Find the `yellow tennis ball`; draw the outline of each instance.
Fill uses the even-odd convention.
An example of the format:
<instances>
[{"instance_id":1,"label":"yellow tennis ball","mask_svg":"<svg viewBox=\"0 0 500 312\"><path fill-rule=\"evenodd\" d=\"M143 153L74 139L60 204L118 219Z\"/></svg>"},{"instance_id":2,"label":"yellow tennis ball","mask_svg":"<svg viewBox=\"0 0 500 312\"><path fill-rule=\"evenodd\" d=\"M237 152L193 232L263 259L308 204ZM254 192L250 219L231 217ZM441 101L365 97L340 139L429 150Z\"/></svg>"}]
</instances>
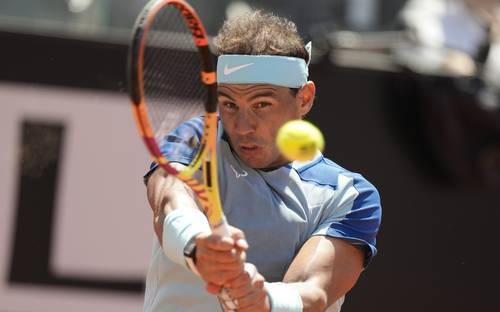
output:
<instances>
[{"instance_id":1,"label":"yellow tennis ball","mask_svg":"<svg viewBox=\"0 0 500 312\"><path fill-rule=\"evenodd\" d=\"M322 151L324 147L324 139L320 130L310 122L302 120L293 120L284 124L278 131L276 139L276 144L283 155L290 160L294 160L305 161L313 159L318 150Z\"/></svg>"}]
</instances>

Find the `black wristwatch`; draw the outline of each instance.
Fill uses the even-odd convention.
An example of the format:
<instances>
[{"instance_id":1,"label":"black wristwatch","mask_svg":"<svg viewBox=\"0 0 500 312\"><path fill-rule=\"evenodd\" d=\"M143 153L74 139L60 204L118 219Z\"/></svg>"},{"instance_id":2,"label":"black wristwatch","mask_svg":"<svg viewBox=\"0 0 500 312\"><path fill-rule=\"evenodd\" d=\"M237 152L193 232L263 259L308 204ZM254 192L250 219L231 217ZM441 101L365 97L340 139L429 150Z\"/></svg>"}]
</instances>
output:
<instances>
[{"instance_id":1,"label":"black wristwatch","mask_svg":"<svg viewBox=\"0 0 500 312\"><path fill-rule=\"evenodd\" d=\"M195 265L196 263L196 237L194 237L190 239L184 248L183 253L186 258L191 259L191 260Z\"/></svg>"}]
</instances>

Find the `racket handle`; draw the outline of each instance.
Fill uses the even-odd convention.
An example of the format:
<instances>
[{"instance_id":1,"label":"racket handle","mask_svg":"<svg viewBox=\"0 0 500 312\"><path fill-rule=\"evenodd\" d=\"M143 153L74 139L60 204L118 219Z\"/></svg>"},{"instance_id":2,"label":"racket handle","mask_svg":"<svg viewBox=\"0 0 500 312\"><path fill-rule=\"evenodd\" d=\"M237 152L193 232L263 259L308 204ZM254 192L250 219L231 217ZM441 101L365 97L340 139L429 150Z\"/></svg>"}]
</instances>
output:
<instances>
[{"instance_id":1,"label":"racket handle","mask_svg":"<svg viewBox=\"0 0 500 312\"><path fill-rule=\"evenodd\" d=\"M226 222L225 218L223 218L221 223L217 225L212 227L212 232L223 237L228 237L230 236L229 229L227 222ZM218 296L218 297L226 304L224 305L230 309L235 311L237 307L230 296L227 289L223 288Z\"/></svg>"},{"instance_id":2,"label":"racket handle","mask_svg":"<svg viewBox=\"0 0 500 312\"><path fill-rule=\"evenodd\" d=\"M227 289L225 288L223 288L218 296L223 303L225 307L229 308L232 311L236 311L237 307L237 305L235 301L230 297Z\"/></svg>"},{"instance_id":3,"label":"racket handle","mask_svg":"<svg viewBox=\"0 0 500 312\"><path fill-rule=\"evenodd\" d=\"M223 237L228 237L230 236L229 229L228 225L224 217L221 222L217 225L212 227L212 233L216 234Z\"/></svg>"}]
</instances>

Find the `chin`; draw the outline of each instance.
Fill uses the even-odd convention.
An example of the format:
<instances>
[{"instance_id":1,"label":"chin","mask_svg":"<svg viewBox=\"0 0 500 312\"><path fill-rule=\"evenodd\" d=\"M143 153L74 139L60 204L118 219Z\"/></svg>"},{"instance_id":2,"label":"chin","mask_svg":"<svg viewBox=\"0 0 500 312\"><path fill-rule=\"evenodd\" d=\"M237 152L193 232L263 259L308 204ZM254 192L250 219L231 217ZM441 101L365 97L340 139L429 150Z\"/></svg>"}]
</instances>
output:
<instances>
[{"instance_id":1,"label":"chin","mask_svg":"<svg viewBox=\"0 0 500 312\"><path fill-rule=\"evenodd\" d=\"M288 163L288 161L283 161L283 162L267 160L262 159L248 158L246 159L242 157L239 158L249 167L256 169L264 170L269 169L274 169Z\"/></svg>"},{"instance_id":2,"label":"chin","mask_svg":"<svg viewBox=\"0 0 500 312\"><path fill-rule=\"evenodd\" d=\"M267 164L268 163L253 159L242 159L245 164L250 167L256 169L262 169L267 167Z\"/></svg>"}]
</instances>

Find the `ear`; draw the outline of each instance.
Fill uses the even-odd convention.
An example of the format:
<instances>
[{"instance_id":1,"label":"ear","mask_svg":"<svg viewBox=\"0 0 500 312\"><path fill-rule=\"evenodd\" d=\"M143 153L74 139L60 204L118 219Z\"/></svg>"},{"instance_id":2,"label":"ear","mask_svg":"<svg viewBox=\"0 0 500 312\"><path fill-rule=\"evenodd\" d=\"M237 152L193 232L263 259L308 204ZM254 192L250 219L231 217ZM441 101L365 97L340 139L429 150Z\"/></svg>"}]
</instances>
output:
<instances>
[{"instance_id":1,"label":"ear","mask_svg":"<svg viewBox=\"0 0 500 312\"><path fill-rule=\"evenodd\" d=\"M299 91L297 95L297 100L299 101L298 106L299 104L299 112L302 118L310 111L312 107L314 102L315 92L316 90L314 82L310 81L308 81Z\"/></svg>"}]
</instances>

